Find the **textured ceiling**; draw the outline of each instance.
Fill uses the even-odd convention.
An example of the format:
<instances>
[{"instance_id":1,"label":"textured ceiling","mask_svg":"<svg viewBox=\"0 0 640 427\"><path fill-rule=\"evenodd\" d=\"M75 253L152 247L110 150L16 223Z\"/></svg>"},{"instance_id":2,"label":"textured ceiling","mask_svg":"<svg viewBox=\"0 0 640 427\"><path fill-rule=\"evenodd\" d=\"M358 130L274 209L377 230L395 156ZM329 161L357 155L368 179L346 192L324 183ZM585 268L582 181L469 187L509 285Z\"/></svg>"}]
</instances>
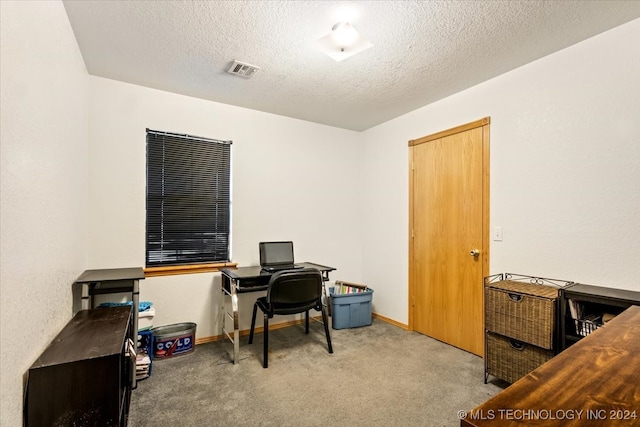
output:
<instances>
[{"instance_id":1,"label":"textured ceiling","mask_svg":"<svg viewBox=\"0 0 640 427\"><path fill-rule=\"evenodd\" d=\"M347 2L325 1L90 1L66 0L64 4L89 73L93 75L205 99L353 130L364 130L508 71L626 22L640 17L640 1L369 1ZM347 20L375 46L341 62L335 62L315 47L316 40L328 33L335 23ZM258 66L260 70L249 80L225 72L234 59Z\"/></svg>"}]
</instances>

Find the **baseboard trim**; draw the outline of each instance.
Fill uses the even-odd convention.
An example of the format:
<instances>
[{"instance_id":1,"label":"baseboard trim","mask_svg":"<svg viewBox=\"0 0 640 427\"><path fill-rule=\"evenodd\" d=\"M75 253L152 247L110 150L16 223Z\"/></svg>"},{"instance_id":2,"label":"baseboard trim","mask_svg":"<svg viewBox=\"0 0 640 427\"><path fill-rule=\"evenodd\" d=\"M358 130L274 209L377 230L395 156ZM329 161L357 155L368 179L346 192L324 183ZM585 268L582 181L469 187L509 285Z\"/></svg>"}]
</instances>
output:
<instances>
[{"instance_id":1,"label":"baseboard trim","mask_svg":"<svg viewBox=\"0 0 640 427\"><path fill-rule=\"evenodd\" d=\"M372 317L393 325L405 330L409 330L408 325L394 320L376 313L372 313Z\"/></svg>"},{"instance_id":2,"label":"baseboard trim","mask_svg":"<svg viewBox=\"0 0 640 427\"><path fill-rule=\"evenodd\" d=\"M372 313L372 317L408 331L408 325L401 323L389 318L376 313ZM304 322L304 319L294 320L270 325L270 330L276 330L300 324ZM204 344L221 340L225 335L216 335L207 337L197 338L195 341L195 345ZM238 331L240 336L245 336L250 334L250 329ZM264 329L263 327L255 327L255 333L262 333ZM322 316L312 317L310 319L320 321L322 320Z\"/></svg>"},{"instance_id":3,"label":"baseboard trim","mask_svg":"<svg viewBox=\"0 0 640 427\"><path fill-rule=\"evenodd\" d=\"M270 331L284 328L300 324L304 322L304 319L299 319L290 321L273 324L271 324L269 329ZM222 339L225 335L217 335L214 336L199 338L195 340L195 345L218 341ZM250 334L250 329L240 330L239 333L240 336L245 336ZM262 333L265 328L256 326L255 333ZM317 320L321 321L321 316L316 317L312 316L309 318L312 320Z\"/></svg>"}]
</instances>

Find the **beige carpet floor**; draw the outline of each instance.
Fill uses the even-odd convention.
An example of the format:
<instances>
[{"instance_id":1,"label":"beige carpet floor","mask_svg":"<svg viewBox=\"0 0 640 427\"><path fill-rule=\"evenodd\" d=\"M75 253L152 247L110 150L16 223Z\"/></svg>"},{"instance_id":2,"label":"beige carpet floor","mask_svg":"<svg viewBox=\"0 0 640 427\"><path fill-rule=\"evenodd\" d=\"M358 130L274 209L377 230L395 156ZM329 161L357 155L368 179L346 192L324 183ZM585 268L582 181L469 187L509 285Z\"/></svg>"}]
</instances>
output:
<instances>
[{"instance_id":1,"label":"beige carpet floor","mask_svg":"<svg viewBox=\"0 0 640 427\"><path fill-rule=\"evenodd\" d=\"M331 331L335 354L328 354L322 324L311 321L311 333L305 336L303 324L271 331L269 368L262 369L262 334L257 334L252 345L247 344L248 337L241 337L241 355L239 365L230 363L231 342L221 341L196 346L191 354L155 361L151 377L140 382L131 399L129 425L133 427L198 426L459 426L458 411L472 409L500 391L504 384L483 383L484 364L481 358L417 333L374 319L372 326Z\"/></svg>"}]
</instances>

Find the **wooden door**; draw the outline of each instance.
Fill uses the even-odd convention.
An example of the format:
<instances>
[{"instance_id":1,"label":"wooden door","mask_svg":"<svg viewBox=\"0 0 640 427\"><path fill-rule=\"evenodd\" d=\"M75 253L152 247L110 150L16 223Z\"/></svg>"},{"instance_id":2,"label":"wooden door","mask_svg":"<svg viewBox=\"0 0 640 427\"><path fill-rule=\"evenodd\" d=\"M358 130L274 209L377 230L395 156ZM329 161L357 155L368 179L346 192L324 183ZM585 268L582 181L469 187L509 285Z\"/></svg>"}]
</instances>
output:
<instances>
[{"instance_id":1,"label":"wooden door","mask_svg":"<svg viewBox=\"0 0 640 427\"><path fill-rule=\"evenodd\" d=\"M409 325L411 329L483 357L484 350L483 278L488 275L489 223L488 213L489 117L478 121L410 142L410 218Z\"/></svg>"}]
</instances>

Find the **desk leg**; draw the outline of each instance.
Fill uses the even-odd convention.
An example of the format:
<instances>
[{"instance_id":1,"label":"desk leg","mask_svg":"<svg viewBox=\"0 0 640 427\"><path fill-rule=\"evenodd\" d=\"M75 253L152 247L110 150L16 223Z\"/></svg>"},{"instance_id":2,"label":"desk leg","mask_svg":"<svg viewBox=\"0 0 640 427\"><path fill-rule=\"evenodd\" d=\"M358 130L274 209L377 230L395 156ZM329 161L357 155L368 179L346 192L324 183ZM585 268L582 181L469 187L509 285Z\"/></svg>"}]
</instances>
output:
<instances>
[{"instance_id":1,"label":"desk leg","mask_svg":"<svg viewBox=\"0 0 640 427\"><path fill-rule=\"evenodd\" d=\"M134 279L133 284L132 296L133 314L133 322L134 336L137 340L138 327L139 309L139 281Z\"/></svg>"},{"instance_id":2,"label":"desk leg","mask_svg":"<svg viewBox=\"0 0 640 427\"><path fill-rule=\"evenodd\" d=\"M225 289L225 282L230 279L225 276L221 274L221 287L219 296L218 309L218 328L220 339L224 340L226 335L225 326L225 309L224 304L227 293Z\"/></svg>"},{"instance_id":3,"label":"desk leg","mask_svg":"<svg viewBox=\"0 0 640 427\"><path fill-rule=\"evenodd\" d=\"M237 280L226 277L222 277L221 290L219 313L219 320L221 333L224 339L225 335L233 344L233 354L232 358L234 364L239 363L239 327L238 308L237 285ZM232 335L226 330L226 319L225 315L228 316L233 323L233 330ZM231 304L231 312L227 312L224 305L226 295L229 295ZM228 281L228 291L225 287L225 282Z\"/></svg>"},{"instance_id":4,"label":"desk leg","mask_svg":"<svg viewBox=\"0 0 640 427\"><path fill-rule=\"evenodd\" d=\"M234 348L233 363L235 364L239 363L239 327L238 304L238 298L236 292L236 286L234 282L232 285L232 293L231 297L233 317L234 329L233 336L234 336L233 340Z\"/></svg>"},{"instance_id":5,"label":"desk leg","mask_svg":"<svg viewBox=\"0 0 640 427\"><path fill-rule=\"evenodd\" d=\"M86 310L90 308L90 303L89 298L90 300L89 290L90 284L88 283L82 283L81 288L81 308L82 310Z\"/></svg>"},{"instance_id":6,"label":"desk leg","mask_svg":"<svg viewBox=\"0 0 640 427\"><path fill-rule=\"evenodd\" d=\"M322 274L323 281L322 288L323 300L323 304L327 309L327 311L328 315L332 315L331 311L331 307L329 299L329 297L327 294L325 282L329 281L329 271L323 271Z\"/></svg>"},{"instance_id":7,"label":"desk leg","mask_svg":"<svg viewBox=\"0 0 640 427\"><path fill-rule=\"evenodd\" d=\"M138 330L139 308L139 280L133 280L132 299L132 310L133 322L132 341L137 348ZM135 367L132 378L132 389L137 389L137 380L136 378Z\"/></svg>"}]
</instances>

